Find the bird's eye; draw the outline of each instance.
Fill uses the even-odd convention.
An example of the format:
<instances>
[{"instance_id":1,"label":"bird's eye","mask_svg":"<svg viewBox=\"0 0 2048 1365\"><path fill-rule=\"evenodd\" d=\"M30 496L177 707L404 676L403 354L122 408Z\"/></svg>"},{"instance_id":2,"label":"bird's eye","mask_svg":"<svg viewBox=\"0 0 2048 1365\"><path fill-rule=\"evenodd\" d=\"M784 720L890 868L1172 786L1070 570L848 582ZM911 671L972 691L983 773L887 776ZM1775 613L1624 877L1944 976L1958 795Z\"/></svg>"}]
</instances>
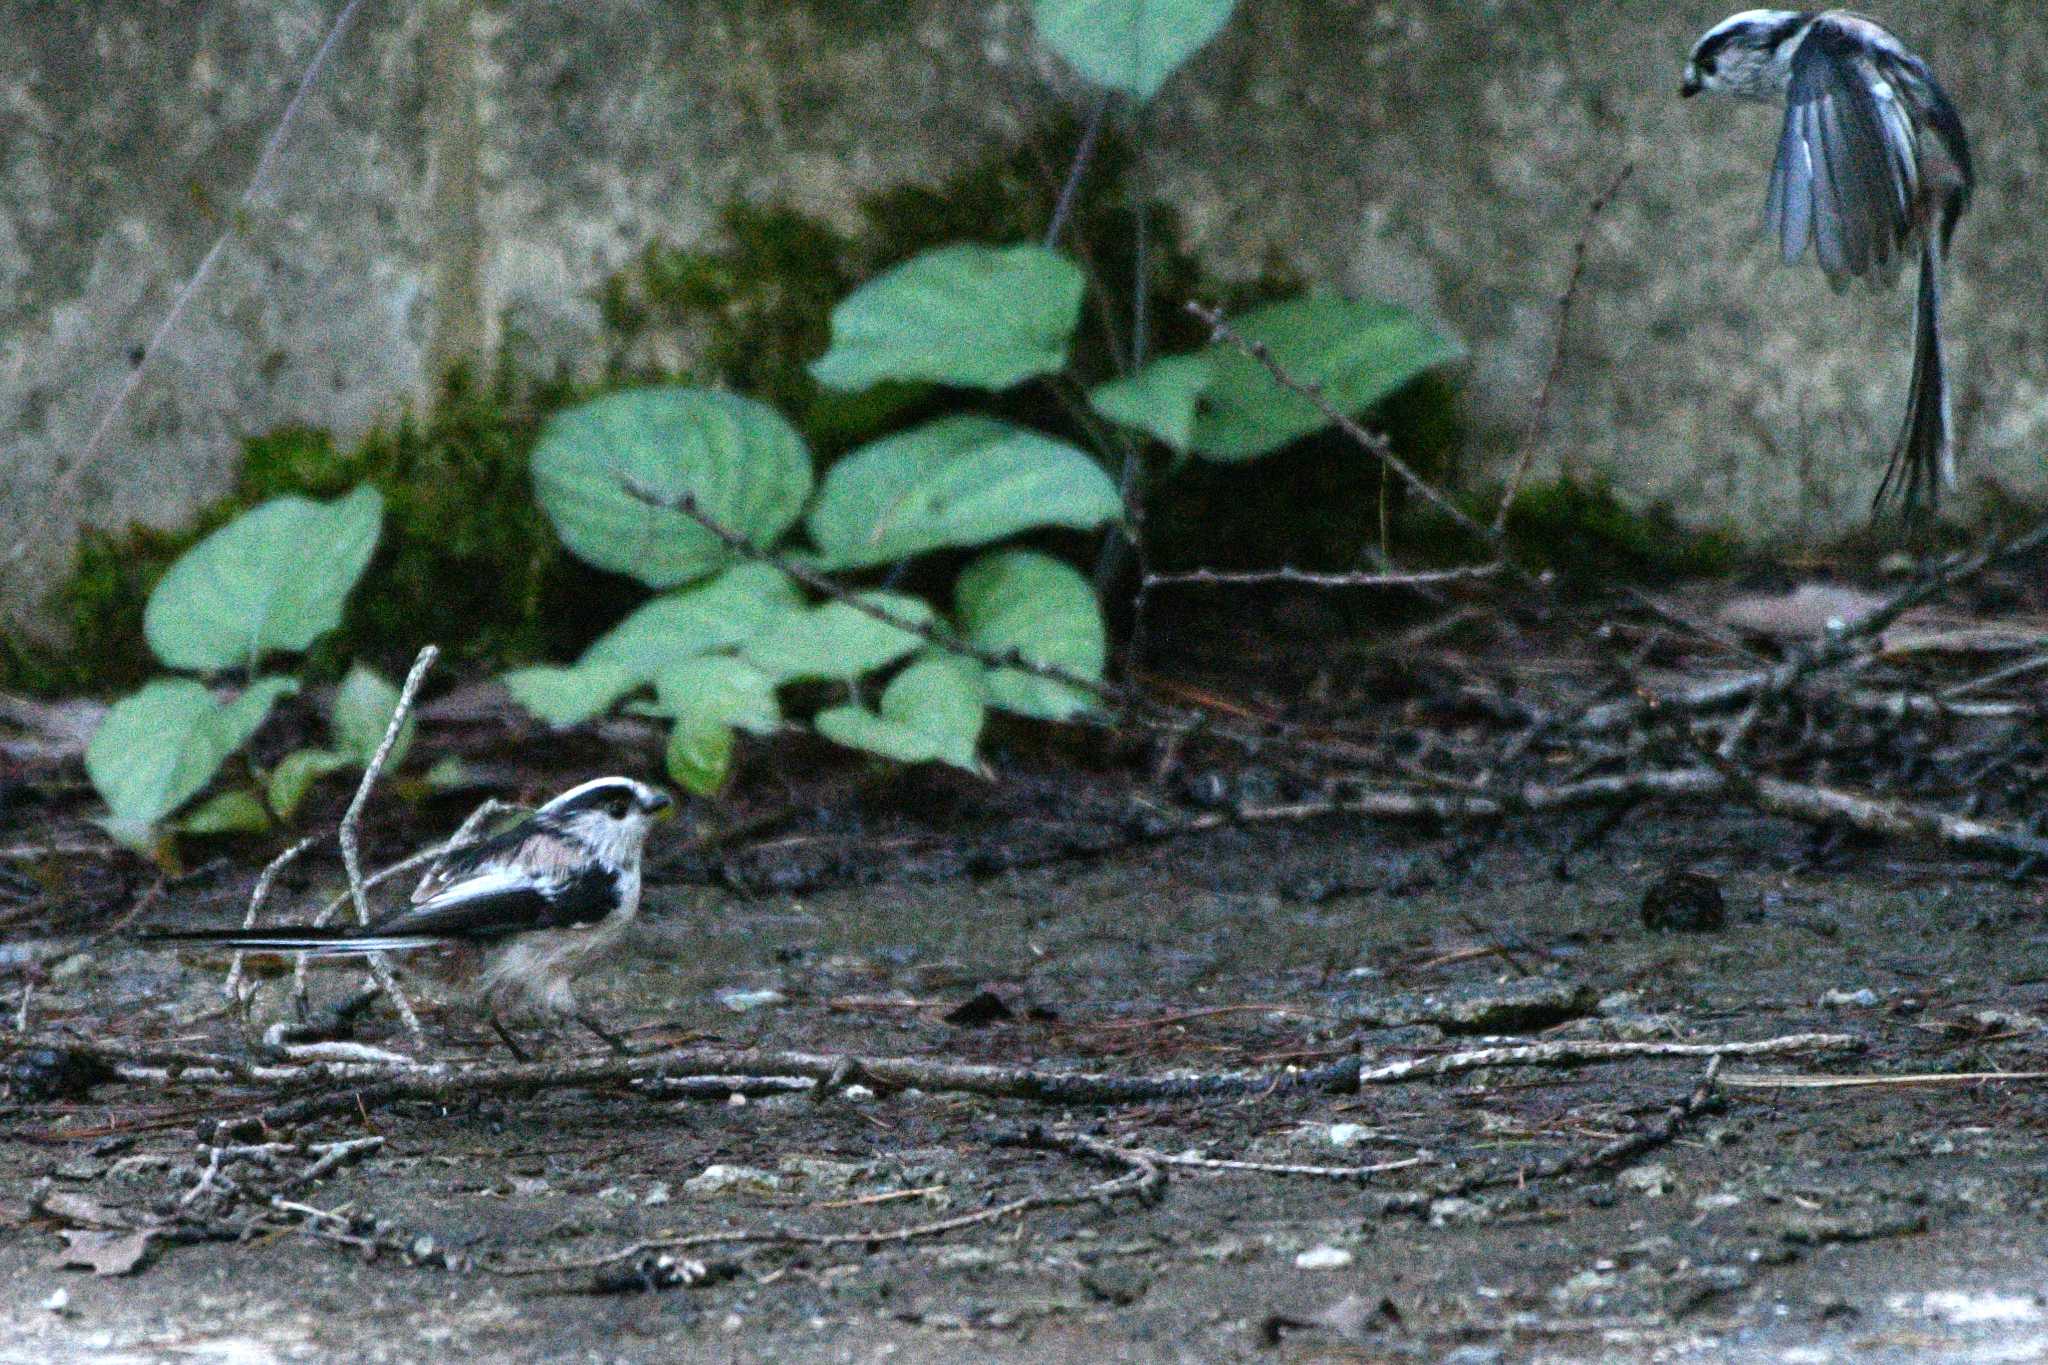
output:
<instances>
[{"instance_id":1,"label":"bird's eye","mask_svg":"<svg viewBox=\"0 0 2048 1365\"><path fill-rule=\"evenodd\" d=\"M1701 58L1697 65L1702 75L1711 76L1717 74L1718 58L1713 56Z\"/></svg>"},{"instance_id":2,"label":"bird's eye","mask_svg":"<svg viewBox=\"0 0 2048 1365\"><path fill-rule=\"evenodd\" d=\"M632 805L631 797L619 795L611 798L606 805L607 814L616 819L622 819L626 817Z\"/></svg>"}]
</instances>

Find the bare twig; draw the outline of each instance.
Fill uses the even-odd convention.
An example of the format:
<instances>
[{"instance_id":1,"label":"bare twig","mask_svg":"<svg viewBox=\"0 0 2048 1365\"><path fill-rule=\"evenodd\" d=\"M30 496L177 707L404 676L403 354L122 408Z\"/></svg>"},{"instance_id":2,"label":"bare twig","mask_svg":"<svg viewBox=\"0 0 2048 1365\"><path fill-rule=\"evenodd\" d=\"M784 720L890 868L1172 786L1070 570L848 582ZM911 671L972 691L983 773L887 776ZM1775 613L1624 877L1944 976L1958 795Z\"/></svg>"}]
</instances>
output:
<instances>
[{"instance_id":1,"label":"bare twig","mask_svg":"<svg viewBox=\"0 0 2048 1365\"><path fill-rule=\"evenodd\" d=\"M242 927L252 929L278 878L286 868L318 841L317 836L307 836L296 841L271 860L259 875L252 890ZM231 1000L239 1000L244 976L245 954L237 951L233 957L230 969L222 984L222 993Z\"/></svg>"},{"instance_id":2,"label":"bare twig","mask_svg":"<svg viewBox=\"0 0 2048 1365\"><path fill-rule=\"evenodd\" d=\"M403 1100L444 1101L482 1093L532 1094L554 1089L624 1084L694 1076L801 1077L836 1086L856 1080L878 1090L918 1089L925 1092L975 1094L1057 1105L1120 1105L1182 1099L1262 1095L1281 1092L1340 1093L1493 1067L1578 1067L1632 1059L1769 1055L1856 1050L1861 1044L1846 1035L1807 1033L1750 1042L1700 1043L1565 1040L1475 1049L1367 1066L1356 1056L1317 1068L1197 1073L1130 1074L1048 1071L1030 1067L966 1064L935 1059L693 1047L635 1056L485 1066L425 1065L392 1069L380 1078L372 1067L350 1066L348 1088L276 1104L257 1119L225 1123L222 1139L247 1126L256 1131L293 1127L327 1116L361 1115ZM339 1067L301 1072L306 1081L318 1085Z\"/></svg>"},{"instance_id":3,"label":"bare twig","mask_svg":"<svg viewBox=\"0 0 2048 1365\"><path fill-rule=\"evenodd\" d=\"M349 0L316 50L261 153L255 169L233 213L177 296L101 415L89 437L61 473L52 478L40 514L27 522L28 529L0 561L0 574L12 568L33 544L37 532L53 524L52 512L71 499L84 472L92 466L149 367L149 363L176 330L185 312L207 282L229 245L241 231L244 218L268 187L280 156L308 98L361 7L362 0Z\"/></svg>"},{"instance_id":4,"label":"bare twig","mask_svg":"<svg viewBox=\"0 0 2048 1365\"><path fill-rule=\"evenodd\" d=\"M339 825L338 838L358 925L368 925L371 919L361 867L359 824L370 793L406 723L425 675L438 657L438 648L430 643L421 649L406 677L385 732ZM383 953L368 955L370 973L395 1006L415 1040L423 1040L423 1031L414 1010L394 979Z\"/></svg>"},{"instance_id":5,"label":"bare twig","mask_svg":"<svg viewBox=\"0 0 2048 1365\"><path fill-rule=\"evenodd\" d=\"M1157 572L1144 575L1145 588L1194 585L1207 586L1243 586L1281 583L1326 588L1425 588L1481 580L1498 575L1503 570L1499 562L1447 569L1404 572L1356 572L1334 573L1307 571L1289 567L1248 571L1220 571L1206 568L1179 572Z\"/></svg>"},{"instance_id":6,"label":"bare twig","mask_svg":"<svg viewBox=\"0 0 2048 1365\"><path fill-rule=\"evenodd\" d=\"M1263 342L1247 339L1231 328L1220 309L1190 300L1186 309L1209 327L1213 342L1235 347L1262 365L1279 385L1312 403L1323 417L1402 479L1415 493L1480 542L1497 549L1505 539L1502 533L1478 522L1397 455L1384 435L1371 431L1331 402L1320 386L1298 379L1282 365Z\"/></svg>"},{"instance_id":7,"label":"bare twig","mask_svg":"<svg viewBox=\"0 0 2048 1365\"><path fill-rule=\"evenodd\" d=\"M1149 1203L1162 1197L1167 1184L1163 1172L1147 1155L1129 1151L1085 1136L1033 1127L1001 1144L1062 1152L1120 1169L1121 1175L1070 1193L1032 1194L954 1217L892 1228L845 1232L822 1232L784 1228L740 1229L643 1240L597 1257L563 1262L506 1264L487 1267L501 1276L526 1276L597 1270L652 1253L680 1251L706 1246L748 1244L863 1248L921 1240L1016 1217L1032 1211L1133 1198Z\"/></svg>"},{"instance_id":8,"label":"bare twig","mask_svg":"<svg viewBox=\"0 0 2048 1365\"><path fill-rule=\"evenodd\" d=\"M1633 173L1634 162L1625 162L1589 207L1581 232L1574 245L1572 263L1565 288L1555 304L1549 362L1520 443L1518 460L1508 480L1492 523L1493 532L1502 535L1513 503L1534 462L1545 429L1557 378L1563 365L1565 337L1584 274L1592 234L1604 212Z\"/></svg>"}]
</instances>

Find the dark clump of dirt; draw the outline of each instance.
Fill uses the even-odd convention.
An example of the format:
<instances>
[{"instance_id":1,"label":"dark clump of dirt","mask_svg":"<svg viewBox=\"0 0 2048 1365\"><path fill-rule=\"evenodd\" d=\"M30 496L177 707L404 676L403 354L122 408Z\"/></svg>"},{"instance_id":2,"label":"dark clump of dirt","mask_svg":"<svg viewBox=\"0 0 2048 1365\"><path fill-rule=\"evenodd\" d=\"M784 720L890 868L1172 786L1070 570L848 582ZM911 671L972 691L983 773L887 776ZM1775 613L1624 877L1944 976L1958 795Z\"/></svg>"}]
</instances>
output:
<instances>
[{"instance_id":1,"label":"dark clump of dirt","mask_svg":"<svg viewBox=\"0 0 2048 1365\"><path fill-rule=\"evenodd\" d=\"M148 1068L150 1047L280 1065L255 1039L280 1013L287 978L261 976L246 1024L217 993L225 958L165 953L65 929L13 942L9 979L37 1037L124 1042L142 1062L52 1089L35 1078L65 1070L17 1052L0 1129L0 1271L14 1288L0 1317L9 1356L354 1360L373 1354L530 1360L1205 1359L2012 1359L2048 1349L2048 1312L2038 1294L2048 1236L2048 938L2038 889L1974 865L1866 855L1814 866L1799 828L1738 812L1628 820L1586 848L1582 820L1472 828L1314 820L1196 827L1192 802L1163 821L1114 777L1006 781L1000 799L942 779L797 808L723 850L656 851L650 904L631 963L589 983L585 1001L643 1052L683 1044L1129 1076L1373 1069L1498 1047L1576 1048L1577 1066L1494 1061L1340 1093L1299 1086L1127 1104L1053 1104L940 1088L675 1076L384 1102L365 1085L361 1111L220 1144L212 1125L301 1094L252 1071L208 1081ZM426 974L407 971L432 1055L462 1065L505 1061L484 1024ZM1641 915L1682 845L1687 874L1712 879L1726 916L1718 933L1654 933ZM234 915L249 875L231 870L161 895L150 918L190 924ZM1717 1044L1808 1034L1837 1042L1720 1062L1623 1045ZM241 1240L156 1232L209 1205L250 1220ZM358 1043L415 1050L382 1007L353 1020ZM354 971L314 971L316 1009L352 996ZM287 895L296 910L332 889L317 867ZM560 1035L548 1062L578 1059L587 1040Z\"/></svg>"}]
</instances>

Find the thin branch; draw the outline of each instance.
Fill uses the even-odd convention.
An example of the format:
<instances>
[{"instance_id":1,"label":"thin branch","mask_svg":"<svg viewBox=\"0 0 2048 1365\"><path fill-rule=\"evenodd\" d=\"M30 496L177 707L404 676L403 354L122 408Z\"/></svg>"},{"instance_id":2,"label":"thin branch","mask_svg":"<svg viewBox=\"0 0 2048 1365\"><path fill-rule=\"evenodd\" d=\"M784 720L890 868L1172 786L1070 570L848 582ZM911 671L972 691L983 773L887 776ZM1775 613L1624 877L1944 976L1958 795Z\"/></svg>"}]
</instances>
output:
<instances>
[{"instance_id":1,"label":"thin branch","mask_svg":"<svg viewBox=\"0 0 2048 1365\"><path fill-rule=\"evenodd\" d=\"M1300 380L1282 366L1265 343L1244 338L1228 325L1221 310L1190 300L1186 309L1210 328L1212 342L1234 347L1261 364L1280 386L1310 402L1322 416L1401 478L1415 493L1480 542L1498 550L1504 539L1504 533L1479 523L1398 456L1385 436L1370 430L1333 404L1319 385Z\"/></svg>"},{"instance_id":2,"label":"thin branch","mask_svg":"<svg viewBox=\"0 0 2048 1365\"><path fill-rule=\"evenodd\" d=\"M1057 198L1042 242L1047 249L1057 248L1077 201L1079 190L1094 156L1112 99L1112 91L1105 89L1100 92Z\"/></svg>"},{"instance_id":3,"label":"thin branch","mask_svg":"<svg viewBox=\"0 0 2048 1365\"><path fill-rule=\"evenodd\" d=\"M1520 444L1519 457L1504 490L1491 526L1496 534L1503 533L1513 503L1534 462L1545 429L1556 383L1563 365L1565 336L1584 275L1591 237L1604 212L1633 173L1635 164L1625 161L1604 190L1590 205L1582 230L1575 243L1567 285L1555 304L1549 361Z\"/></svg>"},{"instance_id":4,"label":"thin branch","mask_svg":"<svg viewBox=\"0 0 2048 1365\"><path fill-rule=\"evenodd\" d=\"M340 823L338 838L358 925L368 926L371 919L361 867L359 836L360 821L370 793L382 771L409 716L420 687L438 655L438 647L430 643L421 649L405 680L385 732ZM367 957L370 972L400 1014L415 1041L423 1039L423 1031L409 1001L397 985L384 955L376 952Z\"/></svg>"},{"instance_id":5,"label":"thin branch","mask_svg":"<svg viewBox=\"0 0 2048 1365\"><path fill-rule=\"evenodd\" d=\"M0 573L9 569L23 557L35 539L36 531L52 524L54 511L71 499L84 472L94 463L153 359L176 329L186 311L207 282L229 244L241 230L241 222L265 190L289 136L309 97L360 8L363 0L348 0L312 57L268 141L234 211L144 347L83 446L59 475L53 478L40 515L28 521L29 528L0 561Z\"/></svg>"},{"instance_id":6,"label":"thin branch","mask_svg":"<svg viewBox=\"0 0 2048 1365\"><path fill-rule=\"evenodd\" d=\"M1206 568L1184 571L1145 574L1144 585L1149 588L1195 585L1220 586L1243 586L1281 583L1327 588L1428 588L1492 578L1502 572L1503 566L1499 562L1446 569L1405 572L1322 572L1302 570L1287 566L1268 570L1222 571Z\"/></svg>"},{"instance_id":7,"label":"thin branch","mask_svg":"<svg viewBox=\"0 0 2048 1365\"><path fill-rule=\"evenodd\" d=\"M1171 1100L1295 1093L1354 1093L1363 1088L1511 1066L1576 1067L1635 1059L1774 1055L1858 1050L1862 1043L1847 1035L1806 1033L1749 1042L1703 1043L1565 1040L1481 1048L1367 1066L1355 1055L1318 1068L1192 1073L1125 1074L1042 1070L1032 1067L959 1063L924 1057L869 1057L789 1051L688 1047L643 1055L481 1066L443 1064L395 1066L379 1079L375 1067L340 1063L302 1069L303 1082L319 1085L346 1067L347 1087L280 1103L251 1119L222 1122L216 1129L223 1142L244 1129L258 1133L306 1124L322 1117L361 1116L396 1102L445 1101L485 1093L534 1094L555 1089L614 1085L692 1076L803 1077L835 1088L857 1081L881 1092L914 1088L927 1093L972 1094L1056 1105L1126 1105Z\"/></svg>"},{"instance_id":8,"label":"thin branch","mask_svg":"<svg viewBox=\"0 0 2048 1365\"><path fill-rule=\"evenodd\" d=\"M510 1277L598 1270L654 1253L679 1251L708 1246L747 1244L865 1248L927 1239L1045 1209L1107 1203L1123 1197L1154 1203L1165 1194L1166 1179L1158 1164L1144 1155L1077 1134L1057 1132L1034 1126L1015 1136L997 1140L998 1144L1059 1152L1108 1165L1123 1172L1119 1176L1069 1193L1028 1195L973 1212L939 1220L891 1228L849 1232L822 1232L784 1228L730 1230L640 1241L598 1257L571 1261L486 1266L494 1273Z\"/></svg>"}]
</instances>

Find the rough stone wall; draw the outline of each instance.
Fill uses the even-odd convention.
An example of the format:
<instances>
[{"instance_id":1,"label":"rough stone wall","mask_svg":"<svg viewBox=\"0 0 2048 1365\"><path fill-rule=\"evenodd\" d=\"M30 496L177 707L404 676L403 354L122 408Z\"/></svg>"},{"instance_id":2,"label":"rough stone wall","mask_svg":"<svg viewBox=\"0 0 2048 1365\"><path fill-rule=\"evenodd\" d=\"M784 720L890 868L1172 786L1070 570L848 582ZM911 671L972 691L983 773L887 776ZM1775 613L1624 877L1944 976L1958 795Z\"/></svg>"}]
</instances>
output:
<instances>
[{"instance_id":1,"label":"rough stone wall","mask_svg":"<svg viewBox=\"0 0 2048 1365\"><path fill-rule=\"evenodd\" d=\"M1911 289L1832 295L1814 268L1781 269L1755 233L1776 125L1768 109L1675 98L1684 51L1725 3L1533 0L1428 5L1370 0L1245 0L1228 31L1169 86L1152 110L1150 175L1213 270L1246 274L1277 258L1334 285L1427 306L1471 343L1470 398L1485 434L1467 467L1500 468L1547 363L1551 316L1589 200L1624 160L1638 171L1594 234L1542 464L1610 474L1625 495L1772 539L1827 534L1860 522L1903 407ZM296 422L355 432L419 395L435 317L434 170L421 3L370 3L309 102L267 188L244 213L235 202L338 0L103 0L87 6L0 0L0 550L33 539L3 590L9 616L31 610L80 521L176 523L228 483L240 436ZM483 0L478 16L482 283L486 319L537 365L589 366L599 353L596 287L650 240L697 241L736 195L848 220L862 189L937 177L1084 92L1031 38L1023 0L621 0L586 6ZM2048 13L2037 3L1941 2L1883 11L1936 66L1973 131L1983 183L1957 241L1949 292L1967 485L2037 496L2048 490L2048 346L2043 346L2048 174ZM60 480L182 282L229 224L237 227L213 274L75 487Z\"/></svg>"}]
</instances>

